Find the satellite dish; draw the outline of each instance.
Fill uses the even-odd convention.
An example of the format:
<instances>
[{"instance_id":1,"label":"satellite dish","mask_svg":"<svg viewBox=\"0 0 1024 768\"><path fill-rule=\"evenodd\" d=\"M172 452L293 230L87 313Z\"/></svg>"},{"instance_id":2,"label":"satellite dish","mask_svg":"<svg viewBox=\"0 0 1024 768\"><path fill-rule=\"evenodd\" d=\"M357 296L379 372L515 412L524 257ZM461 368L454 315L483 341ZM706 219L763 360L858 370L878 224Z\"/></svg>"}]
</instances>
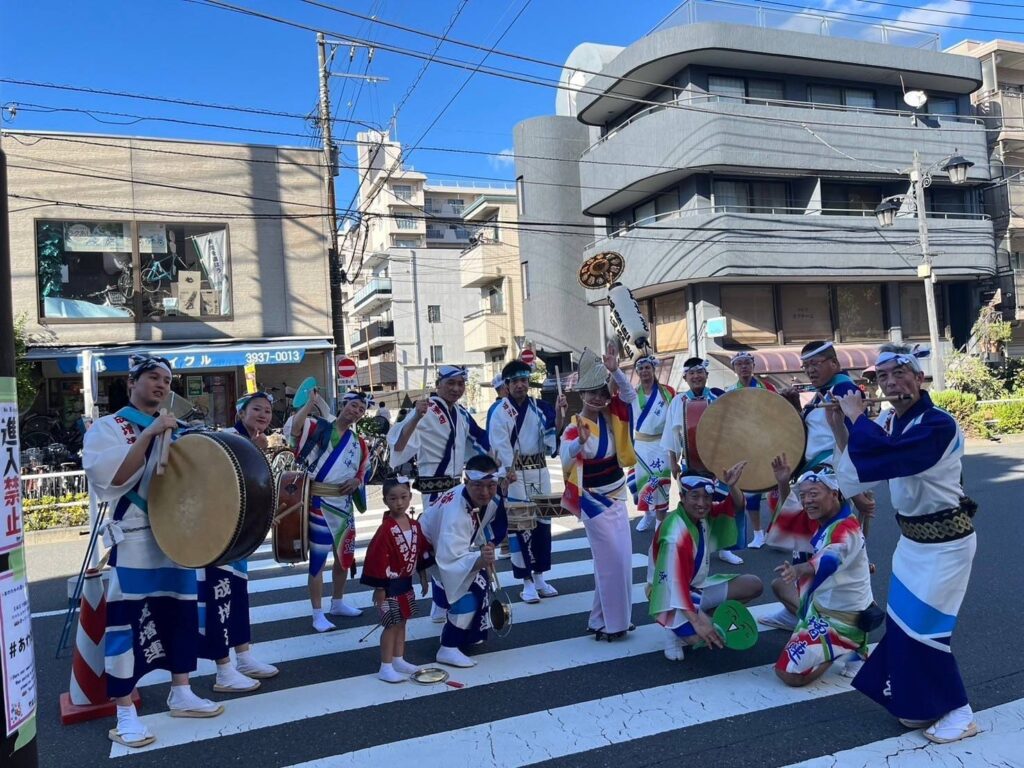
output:
<instances>
[{"instance_id":1,"label":"satellite dish","mask_svg":"<svg viewBox=\"0 0 1024 768\"><path fill-rule=\"evenodd\" d=\"M923 90L912 90L906 92L903 97L906 104L912 108L919 109L923 107L928 102L928 96Z\"/></svg>"}]
</instances>

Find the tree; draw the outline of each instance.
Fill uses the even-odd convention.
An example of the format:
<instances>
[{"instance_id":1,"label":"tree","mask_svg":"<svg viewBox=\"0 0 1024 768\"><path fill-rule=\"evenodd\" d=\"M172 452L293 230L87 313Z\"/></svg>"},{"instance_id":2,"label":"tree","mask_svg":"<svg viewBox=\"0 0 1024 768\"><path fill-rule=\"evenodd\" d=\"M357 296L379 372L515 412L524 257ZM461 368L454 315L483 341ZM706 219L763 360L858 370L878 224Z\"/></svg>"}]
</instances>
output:
<instances>
[{"instance_id":1,"label":"tree","mask_svg":"<svg viewBox=\"0 0 1024 768\"><path fill-rule=\"evenodd\" d=\"M17 393L19 412L24 413L30 409L38 395L41 378L38 372L37 365L25 359L27 351L28 339L26 331L27 315L21 314L15 318L14 326L15 334L16 378Z\"/></svg>"}]
</instances>

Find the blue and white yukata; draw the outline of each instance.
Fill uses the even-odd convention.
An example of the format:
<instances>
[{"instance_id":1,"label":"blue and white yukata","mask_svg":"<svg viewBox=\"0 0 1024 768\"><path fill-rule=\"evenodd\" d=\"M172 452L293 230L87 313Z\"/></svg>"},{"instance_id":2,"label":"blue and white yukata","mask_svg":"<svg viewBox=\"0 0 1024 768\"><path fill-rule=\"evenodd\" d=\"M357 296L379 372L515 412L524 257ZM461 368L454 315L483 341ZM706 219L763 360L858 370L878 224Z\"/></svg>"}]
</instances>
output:
<instances>
[{"instance_id":1,"label":"blue and white yukata","mask_svg":"<svg viewBox=\"0 0 1024 768\"><path fill-rule=\"evenodd\" d=\"M969 702L950 644L960 606L966 591L977 541L970 518L962 509L961 464L964 448L963 434L952 416L934 405L927 392L901 417L893 410L873 421L863 415L850 427L848 449L838 458L837 472L844 495L850 495L887 480L902 534L894 551L888 599L886 633L852 684L888 709L895 716L910 720L935 720Z\"/></svg>"},{"instance_id":2,"label":"blue and white yukata","mask_svg":"<svg viewBox=\"0 0 1024 768\"><path fill-rule=\"evenodd\" d=\"M507 502L529 502L532 495L551 494L551 481L545 458L556 455L555 412L548 403L527 396L522 404L517 404L510 396L503 399L491 413L488 422L488 437L491 448L500 467L506 474L514 469L517 480L509 484L506 496ZM551 518L537 517L537 527L530 531L516 532L509 542L513 575L519 579L530 579L534 573L543 573L551 569ZM516 453L519 459L519 465L513 466Z\"/></svg>"},{"instance_id":3,"label":"blue and white yukata","mask_svg":"<svg viewBox=\"0 0 1024 768\"><path fill-rule=\"evenodd\" d=\"M639 511L651 514L668 511L671 482L671 462L667 448L662 443L670 407L675 391L664 385L656 384L649 396L640 386L637 391L637 399L631 405L633 445L638 463L629 472L629 487Z\"/></svg>"},{"instance_id":4,"label":"blue and white yukata","mask_svg":"<svg viewBox=\"0 0 1024 768\"><path fill-rule=\"evenodd\" d=\"M140 678L153 669L162 669L174 674L186 674L195 670L199 646L196 570L176 565L159 548L150 528L147 506L148 491L159 460L156 439L151 441L143 466L122 485L114 485L113 481L132 445L155 418L130 406L97 420L84 436L83 465L91 490L99 501L110 502L113 517L104 526L104 540L111 548L109 562L111 567L106 596L105 667L109 697L128 697Z\"/></svg>"},{"instance_id":5,"label":"blue and white yukata","mask_svg":"<svg viewBox=\"0 0 1024 768\"><path fill-rule=\"evenodd\" d=\"M840 372L822 387L818 388L813 399L802 410L801 415L805 425L807 437L803 465L799 471L814 469L823 465L834 466L836 459L833 455L835 451L835 439L827 420L826 409L814 406L860 390L846 373Z\"/></svg>"},{"instance_id":6,"label":"blue and white yukata","mask_svg":"<svg viewBox=\"0 0 1024 768\"><path fill-rule=\"evenodd\" d=\"M503 499L497 495L482 512L474 508L465 485L458 485L441 495L421 516L419 522L424 534L434 549L434 599L443 608L447 608L447 616L441 635L441 646L464 650L485 639L490 626L487 601L488 575L486 568L478 568L477 563L482 545L489 542L496 545L506 537L507 521Z\"/></svg>"}]
</instances>

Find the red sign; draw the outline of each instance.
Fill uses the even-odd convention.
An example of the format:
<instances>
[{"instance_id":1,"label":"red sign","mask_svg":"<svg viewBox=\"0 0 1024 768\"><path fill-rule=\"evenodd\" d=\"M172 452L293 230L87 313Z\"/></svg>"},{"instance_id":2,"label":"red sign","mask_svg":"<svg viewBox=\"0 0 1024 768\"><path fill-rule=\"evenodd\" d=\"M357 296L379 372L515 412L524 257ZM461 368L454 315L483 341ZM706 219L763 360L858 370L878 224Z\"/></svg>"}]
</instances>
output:
<instances>
[{"instance_id":1,"label":"red sign","mask_svg":"<svg viewBox=\"0 0 1024 768\"><path fill-rule=\"evenodd\" d=\"M337 372L338 377L342 379L351 379L356 377L357 373L357 366L355 361L348 357L339 357L336 362Z\"/></svg>"},{"instance_id":2,"label":"red sign","mask_svg":"<svg viewBox=\"0 0 1024 768\"><path fill-rule=\"evenodd\" d=\"M532 348L526 348L521 352L520 359L523 363L532 366L536 359L536 354Z\"/></svg>"}]
</instances>

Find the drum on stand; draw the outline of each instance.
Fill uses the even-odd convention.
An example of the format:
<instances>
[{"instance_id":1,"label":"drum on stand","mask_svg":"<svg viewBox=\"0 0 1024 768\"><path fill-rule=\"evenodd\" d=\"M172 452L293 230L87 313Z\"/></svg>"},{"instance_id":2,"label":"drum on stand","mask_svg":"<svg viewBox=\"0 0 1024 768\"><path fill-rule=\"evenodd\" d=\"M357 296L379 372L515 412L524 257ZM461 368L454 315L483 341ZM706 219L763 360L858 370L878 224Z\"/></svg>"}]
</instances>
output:
<instances>
[{"instance_id":1,"label":"drum on stand","mask_svg":"<svg viewBox=\"0 0 1024 768\"><path fill-rule=\"evenodd\" d=\"M508 524L508 530L510 533L530 531L534 529L537 525L537 508L533 503L527 502L507 502L505 507Z\"/></svg>"},{"instance_id":2,"label":"drum on stand","mask_svg":"<svg viewBox=\"0 0 1024 768\"><path fill-rule=\"evenodd\" d=\"M698 422L696 438L704 463L717 473L742 461L748 462L737 484L743 492L762 492L775 488L776 482L771 465L773 458L783 453L795 466L803 456L806 444L805 428L800 415L788 400L775 392L759 388L746 388L739 390L731 390L713 402Z\"/></svg>"},{"instance_id":3,"label":"drum on stand","mask_svg":"<svg viewBox=\"0 0 1024 768\"><path fill-rule=\"evenodd\" d=\"M561 505L562 494L534 494L530 496L530 501L536 506L538 516L543 517L553 517L572 516L572 513Z\"/></svg>"},{"instance_id":4,"label":"drum on stand","mask_svg":"<svg viewBox=\"0 0 1024 768\"><path fill-rule=\"evenodd\" d=\"M168 464L163 475L154 475L149 488L148 511L154 537L161 550L174 562L184 567L199 568L224 565L247 557L260 546L272 524L275 501L275 492L270 467L262 452L246 438L229 432L193 432L182 436L171 445Z\"/></svg>"},{"instance_id":5,"label":"drum on stand","mask_svg":"<svg viewBox=\"0 0 1024 768\"><path fill-rule=\"evenodd\" d=\"M308 537L311 488L311 476L305 472L295 471L284 471L278 480L277 489L278 504L277 505L276 522L272 529L272 553L276 562L286 564L303 562L308 559L309 543Z\"/></svg>"},{"instance_id":6,"label":"drum on stand","mask_svg":"<svg viewBox=\"0 0 1024 768\"><path fill-rule=\"evenodd\" d=\"M703 399L695 400L685 399L683 407L682 430L682 443L684 447L684 455L688 471L700 474L713 473L701 457L699 449L697 436L698 426L702 418L705 414L711 402Z\"/></svg>"}]
</instances>

